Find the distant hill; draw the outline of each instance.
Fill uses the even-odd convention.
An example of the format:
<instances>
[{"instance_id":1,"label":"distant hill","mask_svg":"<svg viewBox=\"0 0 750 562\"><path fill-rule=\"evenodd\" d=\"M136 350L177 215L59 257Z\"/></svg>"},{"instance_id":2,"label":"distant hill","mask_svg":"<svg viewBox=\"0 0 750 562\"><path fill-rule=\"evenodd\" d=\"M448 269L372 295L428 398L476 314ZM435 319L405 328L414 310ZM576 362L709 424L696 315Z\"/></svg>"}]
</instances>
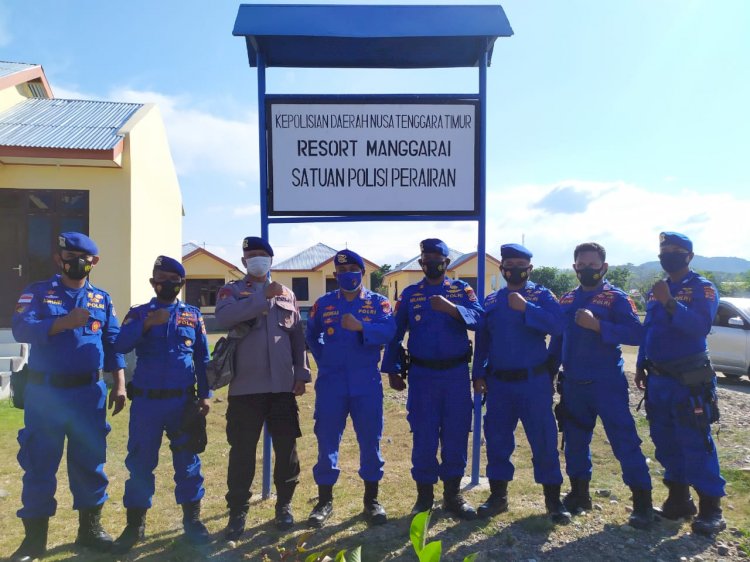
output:
<instances>
[{"instance_id":1,"label":"distant hill","mask_svg":"<svg viewBox=\"0 0 750 562\"><path fill-rule=\"evenodd\" d=\"M750 271L750 261L741 258L733 257L706 257L696 255L691 263L691 268L697 270L735 274ZM639 273L648 273L661 271L661 267L659 261L651 261L632 268Z\"/></svg>"}]
</instances>

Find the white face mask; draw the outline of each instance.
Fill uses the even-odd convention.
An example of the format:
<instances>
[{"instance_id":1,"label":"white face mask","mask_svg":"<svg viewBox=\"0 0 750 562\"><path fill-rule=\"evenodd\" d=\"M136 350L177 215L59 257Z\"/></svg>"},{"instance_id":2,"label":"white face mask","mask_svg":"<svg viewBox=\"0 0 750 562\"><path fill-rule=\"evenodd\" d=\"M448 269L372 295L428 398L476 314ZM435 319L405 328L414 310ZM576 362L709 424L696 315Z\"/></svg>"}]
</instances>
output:
<instances>
[{"instance_id":1,"label":"white face mask","mask_svg":"<svg viewBox=\"0 0 750 562\"><path fill-rule=\"evenodd\" d=\"M246 258L246 264L247 270L250 275L257 278L266 276L269 271L272 263L272 258L265 256L255 256L257 257Z\"/></svg>"}]
</instances>

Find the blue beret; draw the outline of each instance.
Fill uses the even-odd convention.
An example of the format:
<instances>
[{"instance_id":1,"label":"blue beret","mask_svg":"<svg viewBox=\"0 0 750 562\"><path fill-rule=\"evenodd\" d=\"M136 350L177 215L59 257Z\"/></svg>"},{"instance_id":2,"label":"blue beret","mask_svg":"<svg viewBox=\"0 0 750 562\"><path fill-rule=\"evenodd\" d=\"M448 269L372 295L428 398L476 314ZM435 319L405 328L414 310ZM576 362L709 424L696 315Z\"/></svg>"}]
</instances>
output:
<instances>
[{"instance_id":1,"label":"blue beret","mask_svg":"<svg viewBox=\"0 0 750 562\"><path fill-rule=\"evenodd\" d=\"M436 253L440 254L445 257L449 257L449 250L446 244L442 241L438 239L434 238L424 239L420 244L420 249L421 253Z\"/></svg>"},{"instance_id":2,"label":"blue beret","mask_svg":"<svg viewBox=\"0 0 750 562\"><path fill-rule=\"evenodd\" d=\"M90 255L98 255L98 248L94 241L84 234L76 232L64 232L59 235L58 240L58 244L60 249L83 252Z\"/></svg>"},{"instance_id":3,"label":"blue beret","mask_svg":"<svg viewBox=\"0 0 750 562\"><path fill-rule=\"evenodd\" d=\"M365 268L364 261L358 254L350 250L346 249L337 252L334 258L334 265L338 265L353 264L358 265L363 271Z\"/></svg>"},{"instance_id":4,"label":"blue beret","mask_svg":"<svg viewBox=\"0 0 750 562\"><path fill-rule=\"evenodd\" d=\"M259 237L249 236L243 239L243 251L262 250L266 252L269 256L273 257L274 255L273 251L269 243L261 238Z\"/></svg>"},{"instance_id":5,"label":"blue beret","mask_svg":"<svg viewBox=\"0 0 750 562\"><path fill-rule=\"evenodd\" d=\"M185 270L182 264L178 261L172 258L165 256L158 256L154 263L153 269L178 274L181 278L185 278Z\"/></svg>"},{"instance_id":6,"label":"blue beret","mask_svg":"<svg viewBox=\"0 0 750 562\"><path fill-rule=\"evenodd\" d=\"M689 252L693 252L693 245L691 240L686 236L682 234L674 232L662 232L660 235L660 246L667 245L675 245L681 247Z\"/></svg>"},{"instance_id":7,"label":"blue beret","mask_svg":"<svg viewBox=\"0 0 750 562\"><path fill-rule=\"evenodd\" d=\"M505 244L501 246L501 259L520 258L529 260L534 256L528 249L521 245L513 243L514 244Z\"/></svg>"}]
</instances>

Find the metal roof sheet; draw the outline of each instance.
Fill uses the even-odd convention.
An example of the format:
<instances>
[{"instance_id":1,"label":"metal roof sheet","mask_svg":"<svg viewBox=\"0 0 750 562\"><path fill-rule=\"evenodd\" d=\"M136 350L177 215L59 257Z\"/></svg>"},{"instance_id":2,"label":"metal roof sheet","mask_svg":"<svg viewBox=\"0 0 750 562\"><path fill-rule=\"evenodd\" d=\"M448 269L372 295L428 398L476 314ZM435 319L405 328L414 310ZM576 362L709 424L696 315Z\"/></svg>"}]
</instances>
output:
<instances>
[{"instance_id":1,"label":"metal roof sheet","mask_svg":"<svg viewBox=\"0 0 750 562\"><path fill-rule=\"evenodd\" d=\"M418 261L422 255L418 255L413 258L396 266L385 275L387 275L401 271L423 271ZM463 252L449 248L449 258L451 261L451 268L453 263L463 256Z\"/></svg>"},{"instance_id":2,"label":"metal roof sheet","mask_svg":"<svg viewBox=\"0 0 750 562\"><path fill-rule=\"evenodd\" d=\"M4 61L0 61L0 78L7 76L26 70L40 66L40 65L31 64L14 62Z\"/></svg>"},{"instance_id":3,"label":"metal roof sheet","mask_svg":"<svg viewBox=\"0 0 750 562\"><path fill-rule=\"evenodd\" d=\"M123 137L117 133L143 104L98 101L51 99L28 99L13 106L0 114L0 145L39 148L83 149L104 150L115 148Z\"/></svg>"},{"instance_id":4,"label":"metal roof sheet","mask_svg":"<svg viewBox=\"0 0 750 562\"><path fill-rule=\"evenodd\" d=\"M337 250L321 243L319 243L279 263L272 266L271 270L312 270L321 264L330 259L336 254Z\"/></svg>"}]
</instances>

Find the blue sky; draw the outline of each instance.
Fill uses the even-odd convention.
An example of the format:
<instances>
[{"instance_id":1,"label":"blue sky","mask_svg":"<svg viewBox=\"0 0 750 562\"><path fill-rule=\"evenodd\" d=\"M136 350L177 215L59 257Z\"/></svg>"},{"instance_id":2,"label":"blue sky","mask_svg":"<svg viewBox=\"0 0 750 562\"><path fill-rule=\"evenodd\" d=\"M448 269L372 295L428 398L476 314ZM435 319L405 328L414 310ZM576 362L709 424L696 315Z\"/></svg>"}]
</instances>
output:
<instances>
[{"instance_id":1,"label":"blue sky","mask_svg":"<svg viewBox=\"0 0 750 562\"><path fill-rule=\"evenodd\" d=\"M488 79L488 251L497 254L500 243L525 240L539 265L569 266L575 244L593 238L608 247L610 263L639 263L655 258L659 230L681 230L692 236L700 255L732 255L750 259L750 78L749 3L744 0L630 0L622 3L587 0L501 1L516 35L496 42ZM241 237L259 232L255 71L248 66L243 40L230 35L239 3L185 1L73 2L0 0L0 59L43 64L55 95L158 103L166 125L186 207L183 240L199 243L236 263ZM377 263L395 263L415 255L420 239L437 235L459 250L472 251L476 243L476 224L431 222L366 225L362 223L271 226L271 241L280 260L318 241L337 247L349 246ZM476 92L476 69L424 71L326 71L270 69L267 90L276 93L399 93Z\"/></svg>"}]
</instances>

